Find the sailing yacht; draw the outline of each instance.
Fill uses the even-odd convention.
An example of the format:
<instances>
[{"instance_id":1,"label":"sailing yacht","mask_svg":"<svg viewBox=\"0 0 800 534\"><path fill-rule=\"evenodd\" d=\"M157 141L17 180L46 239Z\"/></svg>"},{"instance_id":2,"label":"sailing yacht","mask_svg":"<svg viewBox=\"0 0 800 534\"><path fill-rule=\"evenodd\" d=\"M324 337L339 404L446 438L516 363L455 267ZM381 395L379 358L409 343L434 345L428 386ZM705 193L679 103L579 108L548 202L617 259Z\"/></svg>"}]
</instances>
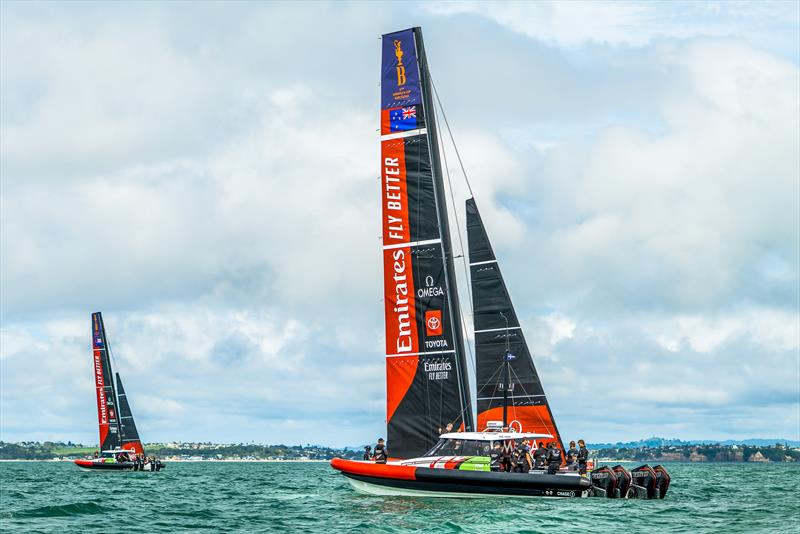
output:
<instances>
[{"instance_id":1,"label":"sailing yacht","mask_svg":"<svg viewBox=\"0 0 800 534\"><path fill-rule=\"evenodd\" d=\"M643 466L632 474L621 466L600 468L587 477L562 465L554 474L538 469L517 473L494 470L489 457L497 444L508 449L524 441L553 443L565 458L565 448L474 198L466 200L469 273L474 327L475 352L476 404L470 391L463 331L464 323L459 302L432 87L421 30L417 27L382 36L381 128L382 224L386 340L387 424L389 458L386 463L333 459L330 465L343 474L357 491L380 495L420 495L443 496L507 495L553 497L610 496L664 496L670 477L662 467Z\"/></svg>"},{"instance_id":2,"label":"sailing yacht","mask_svg":"<svg viewBox=\"0 0 800 534\"><path fill-rule=\"evenodd\" d=\"M82 469L112 471L127 470L157 471L163 468L163 464L158 460L144 460L145 453L119 373L113 374L111 366L110 350L101 313L97 312L92 314L92 338L94 371L98 412L99 437L100 451L96 458L88 459L77 459L74 463ZM116 386L112 378L116 378Z\"/></svg>"}]
</instances>

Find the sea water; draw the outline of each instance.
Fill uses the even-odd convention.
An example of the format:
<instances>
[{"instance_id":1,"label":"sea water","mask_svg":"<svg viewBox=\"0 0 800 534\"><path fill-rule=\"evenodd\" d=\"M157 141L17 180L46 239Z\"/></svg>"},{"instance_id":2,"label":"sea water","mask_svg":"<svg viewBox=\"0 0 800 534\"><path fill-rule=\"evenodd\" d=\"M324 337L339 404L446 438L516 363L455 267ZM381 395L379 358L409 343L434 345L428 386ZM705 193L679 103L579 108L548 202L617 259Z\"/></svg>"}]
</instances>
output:
<instances>
[{"instance_id":1,"label":"sea water","mask_svg":"<svg viewBox=\"0 0 800 534\"><path fill-rule=\"evenodd\" d=\"M474 532L478 533L545 532L800 532L800 464L666 464L672 476L672 484L665 500L649 500L500 498L480 499L378 497L356 494L343 477L326 463L275 463L171 462L163 472L86 472L67 462L0 462L0 531L41 532L121 533L194 531L223 532L383 532Z\"/></svg>"}]
</instances>

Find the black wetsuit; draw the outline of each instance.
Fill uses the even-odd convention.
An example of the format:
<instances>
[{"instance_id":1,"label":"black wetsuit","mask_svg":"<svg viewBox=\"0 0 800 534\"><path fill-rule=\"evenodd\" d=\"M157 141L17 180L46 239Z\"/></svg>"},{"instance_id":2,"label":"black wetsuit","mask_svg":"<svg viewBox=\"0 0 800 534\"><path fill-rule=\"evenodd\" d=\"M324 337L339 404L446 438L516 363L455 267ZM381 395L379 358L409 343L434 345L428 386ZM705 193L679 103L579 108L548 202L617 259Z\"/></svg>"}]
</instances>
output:
<instances>
[{"instance_id":1,"label":"black wetsuit","mask_svg":"<svg viewBox=\"0 0 800 534\"><path fill-rule=\"evenodd\" d=\"M548 469L548 474L556 474L556 473L560 467L562 459L562 453L560 449L556 446L550 448L547 455Z\"/></svg>"},{"instance_id":2,"label":"black wetsuit","mask_svg":"<svg viewBox=\"0 0 800 534\"><path fill-rule=\"evenodd\" d=\"M377 444L374 449L374 455L375 463L384 464L387 462L388 456L388 452L384 444Z\"/></svg>"},{"instance_id":3,"label":"black wetsuit","mask_svg":"<svg viewBox=\"0 0 800 534\"><path fill-rule=\"evenodd\" d=\"M368 461L372 459L371 449L365 449L365 451L362 458L364 461Z\"/></svg>"},{"instance_id":4,"label":"black wetsuit","mask_svg":"<svg viewBox=\"0 0 800 534\"><path fill-rule=\"evenodd\" d=\"M502 452L502 448L492 448L490 455L490 471L501 471Z\"/></svg>"},{"instance_id":5,"label":"black wetsuit","mask_svg":"<svg viewBox=\"0 0 800 534\"><path fill-rule=\"evenodd\" d=\"M547 456L547 450L544 446L539 446L533 454L535 464L534 465L535 469L542 469L544 468Z\"/></svg>"},{"instance_id":6,"label":"black wetsuit","mask_svg":"<svg viewBox=\"0 0 800 534\"><path fill-rule=\"evenodd\" d=\"M514 456L515 463L514 470L516 472L525 473L529 472L530 468L530 459L529 450L527 446L522 444L515 449Z\"/></svg>"},{"instance_id":7,"label":"black wetsuit","mask_svg":"<svg viewBox=\"0 0 800 534\"><path fill-rule=\"evenodd\" d=\"M513 463L512 459L514 450L509 442L502 446L501 466L501 470L506 472L510 472L513 467Z\"/></svg>"},{"instance_id":8,"label":"black wetsuit","mask_svg":"<svg viewBox=\"0 0 800 534\"><path fill-rule=\"evenodd\" d=\"M587 465L589 453L588 449L584 446L579 448L578 455L577 454L578 464L580 474L586 474L587 470Z\"/></svg>"}]
</instances>

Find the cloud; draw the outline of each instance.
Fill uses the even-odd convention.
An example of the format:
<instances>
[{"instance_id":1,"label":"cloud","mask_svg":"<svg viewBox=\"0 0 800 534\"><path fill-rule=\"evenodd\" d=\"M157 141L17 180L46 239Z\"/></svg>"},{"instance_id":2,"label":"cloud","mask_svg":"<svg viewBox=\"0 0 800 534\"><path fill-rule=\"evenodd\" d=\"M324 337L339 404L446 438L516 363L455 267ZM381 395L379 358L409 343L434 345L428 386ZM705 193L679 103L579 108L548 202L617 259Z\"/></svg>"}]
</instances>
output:
<instances>
[{"instance_id":1,"label":"cloud","mask_svg":"<svg viewBox=\"0 0 800 534\"><path fill-rule=\"evenodd\" d=\"M203 5L189 14L168 5L0 6L0 108L0 313L0 431L3 439L60 438L90 442L95 439L88 318L91 311L103 310L117 364L145 440L278 441L360 444L385 432L377 126L378 32L422 23L436 83L472 186L562 432L602 441L636 439L648 433L688 438L782 436L798 439L799 249L800 82L794 41L797 17L768 24L779 3L760 8L728 4L694 8L688 19L665 4L593 4L586 14L566 4L447 4L426 5L412 22L398 5L320 5L312 18L303 5ZM463 201L468 195L455 152L444 151L453 183L452 224L464 224Z\"/></svg>"}]
</instances>

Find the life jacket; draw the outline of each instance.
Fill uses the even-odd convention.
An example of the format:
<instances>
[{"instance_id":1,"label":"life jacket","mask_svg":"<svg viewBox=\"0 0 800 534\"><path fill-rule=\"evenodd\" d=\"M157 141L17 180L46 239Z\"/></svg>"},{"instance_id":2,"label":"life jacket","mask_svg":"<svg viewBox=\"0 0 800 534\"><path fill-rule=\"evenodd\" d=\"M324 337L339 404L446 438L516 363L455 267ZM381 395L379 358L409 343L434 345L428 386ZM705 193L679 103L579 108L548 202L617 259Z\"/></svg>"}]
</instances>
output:
<instances>
[{"instance_id":1,"label":"life jacket","mask_svg":"<svg viewBox=\"0 0 800 534\"><path fill-rule=\"evenodd\" d=\"M574 448L570 448L567 452L567 458L566 460L568 464L573 463L576 459L578 454L578 450L573 447Z\"/></svg>"},{"instance_id":2,"label":"life jacket","mask_svg":"<svg viewBox=\"0 0 800 534\"><path fill-rule=\"evenodd\" d=\"M553 464L561 464L561 450L555 446L555 448L551 448L548 454L548 463Z\"/></svg>"},{"instance_id":3,"label":"life jacket","mask_svg":"<svg viewBox=\"0 0 800 534\"><path fill-rule=\"evenodd\" d=\"M539 447L533 454L536 466L539 467L543 466L547 456L547 449L543 447Z\"/></svg>"}]
</instances>

